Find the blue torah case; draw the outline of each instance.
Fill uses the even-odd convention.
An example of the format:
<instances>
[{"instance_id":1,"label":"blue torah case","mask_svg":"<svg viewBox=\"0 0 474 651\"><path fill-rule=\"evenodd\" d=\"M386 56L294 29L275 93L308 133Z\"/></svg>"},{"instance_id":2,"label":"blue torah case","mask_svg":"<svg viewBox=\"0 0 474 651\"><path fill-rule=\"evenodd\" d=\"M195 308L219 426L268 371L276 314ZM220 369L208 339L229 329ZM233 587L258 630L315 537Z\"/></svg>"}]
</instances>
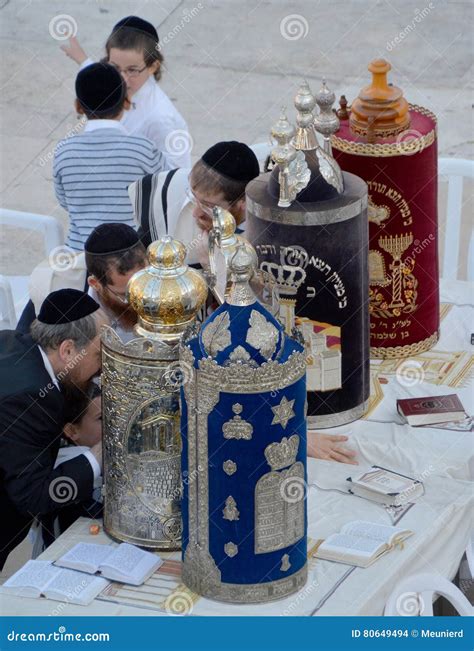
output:
<instances>
[{"instance_id":1,"label":"blue torah case","mask_svg":"<svg viewBox=\"0 0 474 651\"><path fill-rule=\"evenodd\" d=\"M304 350L300 343L285 334L282 326L257 300L247 283L253 272L253 260L245 246L241 246L231 261L232 286L227 301L206 320L198 333L183 341L181 349L181 363L183 372L181 429L183 446L182 452L183 492L183 563L182 580L189 589L207 598L234 603L260 603L283 598L297 591L307 582L306 452L306 382Z\"/></svg>"}]
</instances>

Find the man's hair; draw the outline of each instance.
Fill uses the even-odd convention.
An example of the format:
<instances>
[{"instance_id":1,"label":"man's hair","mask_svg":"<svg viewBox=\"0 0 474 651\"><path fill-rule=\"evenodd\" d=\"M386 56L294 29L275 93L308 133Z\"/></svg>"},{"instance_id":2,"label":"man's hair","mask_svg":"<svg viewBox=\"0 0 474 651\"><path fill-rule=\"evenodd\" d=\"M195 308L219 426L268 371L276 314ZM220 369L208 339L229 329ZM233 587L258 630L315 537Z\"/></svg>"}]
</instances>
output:
<instances>
[{"instance_id":1,"label":"man's hair","mask_svg":"<svg viewBox=\"0 0 474 651\"><path fill-rule=\"evenodd\" d=\"M108 59L110 56L110 50L114 48L122 50L135 50L139 52L143 52L144 61L147 66L151 66L155 61L159 61L160 65L154 74L156 81L161 80L162 70L162 65L164 58L155 39L144 32L126 27L122 27L111 34L107 40L105 47Z\"/></svg>"},{"instance_id":2,"label":"man's hair","mask_svg":"<svg viewBox=\"0 0 474 651\"><path fill-rule=\"evenodd\" d=\"M127 249L117 252L112 252L109 254L96 254L85 250L85 260L88 273L94 276L101 284L105 286L111 283L110 274L111 269L115 269L119 274L123 275L129 272L145 262L146 258L146 253L145 248L139 240L136 244Z\"/></svg>"},{"instance_id":3,"label":"man's hair","mask_svg":"<svg viewBox=\"0 0 474 651\"><path fill-rule=\"evenodd\" d=\"M68 340L72 340L76 349L81 349L88 345L98 334L98 314L102 314L102 310L96 310L95 312L75 321L64 324L46 324L36 319L31 323L30 333L33 340L44 350L57 350L63 341Z\"/></svg>"},{"instance_id":4,"label":"man's hair","mask_svg":"<svg viewBox=\"0 0 474 651\"><path fill-rule=\"evenodd\" d=\"M92 111L85 106L79 99L77 100L83 111L88 120L100 118L101 119L109 119L111 120L117 118L122 112L124 108L125 102L127 101L125 97L123 103L119 106L107 112L103 112L99 117Z\"/></svg>"},{"instance_id":5,"label":"man's hair","mask_svg":"<svg viewBox=\"0 0 474 651\"><path fill-rule=\"evenodd\" d=\"M190 183L192 190L197 190L205 194L222 194L224 198L227 202L232 203L244 198L247 181L240 181L228 178L220 174L215 170L200 159L196 162L191 171L190 179Z\"/></svg>"},{"instance_id":6,"label":"man's hair","mask_svg":"<svg viewBox=\"0 0 474 651\"><path fill-rule=\"evenodd\" d=\"M90 404L93 400L101 395L101 388L94 382L91 381L86 391L82 391L73 385L67 387L65 391L66 398L65 403L64 422L67 423L79 424L84 416Z\"/></svg>"}]
</instances>

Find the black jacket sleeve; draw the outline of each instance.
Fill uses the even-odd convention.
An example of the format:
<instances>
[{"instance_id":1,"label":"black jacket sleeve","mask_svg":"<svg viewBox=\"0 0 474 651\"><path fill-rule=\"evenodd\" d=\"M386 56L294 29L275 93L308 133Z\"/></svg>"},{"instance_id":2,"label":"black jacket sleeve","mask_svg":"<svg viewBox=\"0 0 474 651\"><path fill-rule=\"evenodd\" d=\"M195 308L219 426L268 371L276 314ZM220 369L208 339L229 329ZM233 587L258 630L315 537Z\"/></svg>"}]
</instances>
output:
<instances>
[{"instance_id":1,"label":"black jacket sleeve","mask_svg":"<svg viewBox=\"0 0 474 651\"><path fill-rule=\"evenodd\" d=\"M91 498L93 489L93 470L87 458L83 454L54 468L62 429L62 417L61 402L54 399L54 390L41 397L34 393L24 393L6 397L0 404L0 467L6 494L19 512L25 515L38 515L52 512L67 505L77 503Z\"/></svg>"}]
</instances>

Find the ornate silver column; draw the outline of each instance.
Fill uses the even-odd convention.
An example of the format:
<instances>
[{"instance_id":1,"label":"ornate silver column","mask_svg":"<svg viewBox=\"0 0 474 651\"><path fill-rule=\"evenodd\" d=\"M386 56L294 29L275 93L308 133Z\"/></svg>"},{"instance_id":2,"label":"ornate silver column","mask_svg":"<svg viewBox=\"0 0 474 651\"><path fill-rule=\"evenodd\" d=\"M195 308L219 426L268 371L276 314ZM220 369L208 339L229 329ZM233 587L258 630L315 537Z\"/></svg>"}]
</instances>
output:
<instances>
[{"instance_id":1,"label":"ornate silver column","mask_svg":"<svg viewBox=\"0 0 474 651\"><path fill-rule=\"evenodd\" d=\"M167 236L151 244L148 251L150 266L134 275L128 285L128 300L138 314L135 338L125 344L111 328L106 328L102 337L103 440L104 448L104 529L114 538L142 546L163 549L180 549L182 531L180 501L182 496L179 391L187 376L186 369L178 362L179 344L182 334L193 322L207 295L207 284L199 273L185 265L186 248L182 243Z\"/></svg>"}]
</instances>

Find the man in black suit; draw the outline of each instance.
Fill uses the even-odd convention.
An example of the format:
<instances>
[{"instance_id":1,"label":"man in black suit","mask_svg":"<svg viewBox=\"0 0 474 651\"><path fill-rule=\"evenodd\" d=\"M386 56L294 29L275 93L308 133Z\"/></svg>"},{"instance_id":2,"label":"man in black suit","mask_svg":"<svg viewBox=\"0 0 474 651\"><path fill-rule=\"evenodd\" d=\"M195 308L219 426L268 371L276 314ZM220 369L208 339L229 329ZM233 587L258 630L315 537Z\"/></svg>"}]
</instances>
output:
<instances>
[{"instance_id":1,"label":"man in black suit","mask_svg":"<svg viewBox=\"0 0 474 651\"><path fill-rule=\"evenodd\" d=\"M0 531L0 570L9 554L25 537L34 518L88 499L92 496L94 478L101 474L102 454L100 443L90 450L54 468L64 423L63 416L66 392L69 385L84 389L101 368L100 328L109 322L99 305L88 295L77 290L65 289L50 294L44 302L38 315L31 327L31 336L8 330L0 331L0 504L2 520Z\"/></svg>"}]
</instances>

